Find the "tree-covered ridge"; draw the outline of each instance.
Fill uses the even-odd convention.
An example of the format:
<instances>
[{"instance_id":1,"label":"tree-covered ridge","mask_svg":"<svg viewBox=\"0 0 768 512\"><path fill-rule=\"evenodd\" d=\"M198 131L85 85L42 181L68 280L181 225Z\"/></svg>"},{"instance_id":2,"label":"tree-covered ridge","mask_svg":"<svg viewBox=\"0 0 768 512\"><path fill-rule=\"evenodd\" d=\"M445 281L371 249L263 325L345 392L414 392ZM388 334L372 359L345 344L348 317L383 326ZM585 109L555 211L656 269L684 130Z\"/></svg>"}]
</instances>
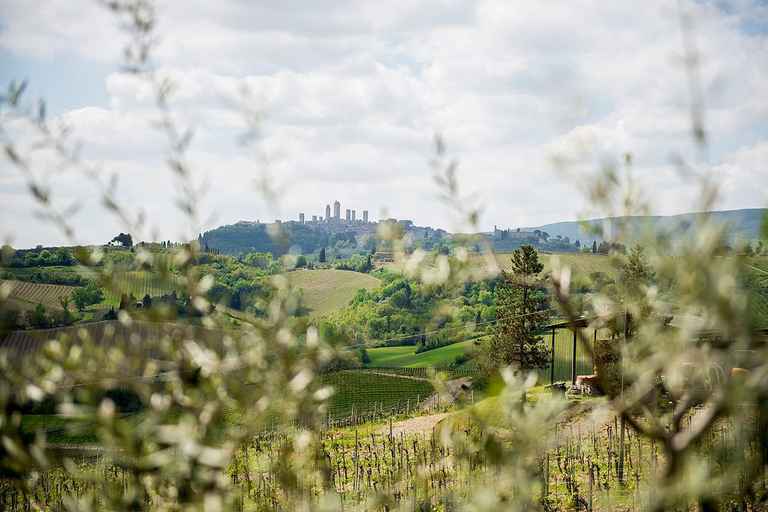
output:
<instances>
[{"instance_id":1,"label":"tree-covered ridge","mask_svg":"<svg viewBox=\"0 0 768 512\"><path fill-rule=\"evenodd\" d=\"M301 254L311 254L323 248L331 249L340 244L349 244L356 248L355 232L344 232L330 234L321 229L317 229L299 224L283 224L278 232L272 233L266 224L253 224L237 223L237 224L222 226L203 233L200 240L201 246L215 249L221 253L231 255L246 254L254 252L271 253L275 258L288 253L291 247L299 247Z\"/></svg>"},{"instance_id":2,"label":"tree-covered ridge","mask_svg":"<svg viewBox=\"0 0 768 512\"><path fill-rule=\"evenodd\" d=\"M429 348L464 339L474 331L471 325L494 321L497 280L488 280L464 284L458 287L442 286L428 286L416 280L380 270L371 274L382 280L382 287L369 291L359 290L346 309L329 316L328 320L340 330L352 337L362 336L366 341L387 340L387 344L421 344ZM438 334L431 334L437 329L442 331Z\"/></svg>"},{"instance_id":3,"label":"tree-covered ridge","mask_svg":"<svg viewBox=\"0 0 768 512\"><path fill-rule=\"evenodd\" d=\"M76 260L71 251L67 247L51 248L44 248L40 247L36 249L24 250L16 250L5 244L0 251L3 261L3 266L14 268L45 267L56 266L71 266L76 264Z\"/></svg>"},{"instance_id":4,"label":"tree-covered ridge","mask_svg":"<svg viewBox=\"0 0 768 512\"><path fill-rule=\"evenodd\" d=\"M206 294L212 302L221 303L238 310L244 310L254 306L259 300L267 300L272 292L271 275L277 272L280 267L270 254L254 253L241 260L227 255L201 254L196 270L202 276L209 276L213 277L213 283Z\"/></svg>"}]
</instances>

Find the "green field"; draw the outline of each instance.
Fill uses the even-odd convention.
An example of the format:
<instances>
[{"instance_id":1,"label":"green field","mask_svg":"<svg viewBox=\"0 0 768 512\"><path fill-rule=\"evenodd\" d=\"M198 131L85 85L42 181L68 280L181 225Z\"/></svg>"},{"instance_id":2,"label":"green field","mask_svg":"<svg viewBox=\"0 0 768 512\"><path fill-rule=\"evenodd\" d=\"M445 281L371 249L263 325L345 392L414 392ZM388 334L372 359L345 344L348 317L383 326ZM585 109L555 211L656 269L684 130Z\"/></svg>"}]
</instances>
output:
<instances>
[{"instance_id":1,"label":"green field","mask_svg":"<svg viewBox=\"0 0 768 512\"><path fill-rule=\"evenodd\" d=\"M746 262L749 265L763 271L768 274L768 261L768 257L753 257L747 259ZM766 277L768 278L767 274Z\"/></svg>"},{"instance_id":2,"label":"green field","mask_svg":"<svg viewBox=\"0 0 768 512\"><path fill-rule=\"evenodd\" d=\"M321 317L342 309L348 306L350 301L361 288L371 290L381 285L381 281L369 275L351 271L331 269L319 269L317 270L297 270L285 274L293 287L299 287L303 289L302 303L310 317Z\"/></svg>"},{"instance_id":3,"label":"green field","mask_svg":"<svg viewBox=\"0 0 768 512\"><path fill-rule=\"evenodd\" d=\"M474 340L468 340L417 354L415 353L416 347L412 345L374 348L367 351L371 359L369 367L416 367L423 366L446 367L458 356L463 354L473 348Z\"/></svg>"},{"instance_id":4,"label":"green field","mask_svg":"<svg viewBox=\"0 0 768 512\"><path fill-rule=\"evenodd\" d=\"M38 280L43 274L48 275L75 275L84 276L89 275L88 269L83 271L84 267L76 266L47 266L45 267L10 267L2 268L2 273L9 278L25 281L33 281Z\"/></svg>"}]
</instances>

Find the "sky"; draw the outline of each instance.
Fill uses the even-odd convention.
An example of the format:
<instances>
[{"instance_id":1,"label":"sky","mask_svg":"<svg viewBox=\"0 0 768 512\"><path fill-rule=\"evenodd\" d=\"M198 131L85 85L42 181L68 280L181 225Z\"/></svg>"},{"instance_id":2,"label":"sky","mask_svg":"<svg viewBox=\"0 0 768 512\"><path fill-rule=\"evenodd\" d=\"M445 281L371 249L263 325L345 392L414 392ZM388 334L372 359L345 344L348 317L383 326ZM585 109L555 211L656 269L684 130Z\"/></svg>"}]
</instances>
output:
<instances>
[{"instance_id":1,"label":"sky","mask_svg":"<svg viewBox=\"0 0 768 512\"><path fill-rule=\"evenodd\" d=\"M77 148L81 166L65 165L49 150L39 148L40 135L6 109L0 119L2 143L12 142L25 158L33 175L50 187L53 208L66 214L78 235L68 240L32 199L23 172L0 156L0 240L18 248L69 243L104 243L129 227L101 202L97 183L111 183L132 218L147 218L135 240L188 240L192 232L244 220L298 219L299 214L324 216L326 204L339 200L344 209L369 210L371 219L394 217L450 230L458 228L452 210L442 199L430 165L436 133L444 140L447 159L456 159L460 195L481 208L480 229L532 226L580 218L592 209L583 187L601 168L632 154L632 173L645 190L655 214L674 214L696 210L696 184L678 172L677 161L696 162L690 131L690 96L678 6L693 19L691 36L698 54L711 168L722 190L716 209L768 207L768 3L743 0L729 2L554 0L546 3L511 0L330 1L160 0L154 3L157 24L151 62L157 76L172 81L171 116L180 131L193 134L187 150L191 186L199 198L199 221L190 226L178 205L182 184L167 164L169 145L158 125L160 115L147 80L125 71L123 56L131 37L124 21L95 0L0 0L0 91L13 81L28 80L25 101L45 100L48 124L56 129L67 126L67 147ZM258 119L258 139L247 148L243 143L252 119ZM265 177L276 200L264 194Z\"/></svg>"}]
</instances>

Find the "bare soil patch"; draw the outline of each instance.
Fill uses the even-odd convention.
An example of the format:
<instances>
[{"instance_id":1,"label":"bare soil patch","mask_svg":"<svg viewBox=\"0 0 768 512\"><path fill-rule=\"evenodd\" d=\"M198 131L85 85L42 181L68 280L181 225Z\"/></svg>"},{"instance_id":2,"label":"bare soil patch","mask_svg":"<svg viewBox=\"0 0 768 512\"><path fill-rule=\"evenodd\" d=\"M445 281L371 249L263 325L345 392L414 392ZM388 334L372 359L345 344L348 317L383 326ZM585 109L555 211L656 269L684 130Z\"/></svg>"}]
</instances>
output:
<instances>
[{"instance_id":1,"label":"bare soil patch","mask_svg":"<svg viewBox=\"0 0 768 512\"><path fill-rule=\"evenodd\" d=\"M402 433L405 435L426 432L430 431L436 427L442 420L448 417L452 413L441 413L437 414L417 417L393 423L392 428L393 435L398 436ZM387 424L382 430L382 432L389 434L389 427Z\"/></svg>"}]
</instances>

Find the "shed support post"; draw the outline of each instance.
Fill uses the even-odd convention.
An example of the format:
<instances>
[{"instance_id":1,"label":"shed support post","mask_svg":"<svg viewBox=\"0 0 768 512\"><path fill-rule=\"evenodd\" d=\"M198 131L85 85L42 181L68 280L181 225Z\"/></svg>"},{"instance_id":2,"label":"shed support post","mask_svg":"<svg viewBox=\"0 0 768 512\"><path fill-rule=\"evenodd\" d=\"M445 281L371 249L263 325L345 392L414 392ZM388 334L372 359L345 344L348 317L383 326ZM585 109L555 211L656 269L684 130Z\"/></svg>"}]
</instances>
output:
<instances>
[{"instance_id":1,"label":"shed support post","mask_svg":"<svg viewBox=\"0 0 768 512\"><path fill-rule=\"evenodd\" d=\"M577 336L576 325L573 328L573 336L572 359L572 385L576 386L577 372Z\"/></svg>"},{"instance_id":2,"label":"shed support post","mask_svg":"<svg viewBox=\"0 0 768 512\"><path fill-rule=\"evenodd\" d=\"M550 379L550 385L554 385L555 373L555 336L556 332L554 328L552 328L551 347L551 356Z\"/></svg>"},{"instance_id":3,"label":"shed support post","mask_svg":"<svg viewBox=\"0 0 768 512\"><path fill-rule=\"evenodd\" d=\"M593 374L597 373L596 369L595 350L598 334L598 328L596 327L594 331L592 347L593 348L589 351L592 355Z\"/></svg>"}]
</instances>

